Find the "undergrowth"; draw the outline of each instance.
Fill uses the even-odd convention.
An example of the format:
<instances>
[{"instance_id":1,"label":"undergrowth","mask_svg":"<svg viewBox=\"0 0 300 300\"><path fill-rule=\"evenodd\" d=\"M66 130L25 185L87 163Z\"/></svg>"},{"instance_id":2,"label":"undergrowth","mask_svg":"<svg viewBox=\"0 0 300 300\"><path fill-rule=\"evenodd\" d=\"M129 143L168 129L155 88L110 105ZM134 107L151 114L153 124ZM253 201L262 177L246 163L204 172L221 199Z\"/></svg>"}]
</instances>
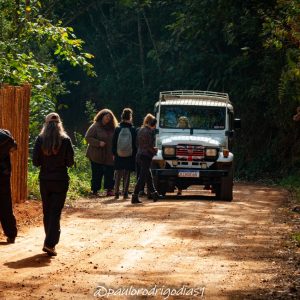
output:
<instances>
[{"instance_id":1,"label":"undergrowth","mask_svg":"<svg viewBox=\"0 0 300 300\"><path fill-rule=\"evenodd\" d=\"M292 193L293 197L297 203L300 203L300 172L297 172L288 176L287 176L280 181L280 185L287 189Z\"/></svg>"}]
</instances>

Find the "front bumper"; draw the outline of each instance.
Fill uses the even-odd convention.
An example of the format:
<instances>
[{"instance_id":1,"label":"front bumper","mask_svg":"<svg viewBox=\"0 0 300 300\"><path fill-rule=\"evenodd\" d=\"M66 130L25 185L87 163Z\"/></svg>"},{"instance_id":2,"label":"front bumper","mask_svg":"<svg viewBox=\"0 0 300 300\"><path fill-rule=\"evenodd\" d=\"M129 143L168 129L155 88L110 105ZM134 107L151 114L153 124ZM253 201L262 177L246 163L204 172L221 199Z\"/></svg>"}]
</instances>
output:
<instances>
[{"instance_id":1,"label":"front bumper","mask_svg":"<svg viewBox=\"0 0 300 300\"><path fill-rule=\"evenodd\" d=\"M229 172L228 170L213 170L193 169L183 169L180 168L176 169L152 169L152 173L154 176L165 177L174 177L183 178L178 176L181 171L182 172L199 172L199 178L219 178L227 176ZM189 177L184 177L186 179Z\"/></svg>"}]
</instances>

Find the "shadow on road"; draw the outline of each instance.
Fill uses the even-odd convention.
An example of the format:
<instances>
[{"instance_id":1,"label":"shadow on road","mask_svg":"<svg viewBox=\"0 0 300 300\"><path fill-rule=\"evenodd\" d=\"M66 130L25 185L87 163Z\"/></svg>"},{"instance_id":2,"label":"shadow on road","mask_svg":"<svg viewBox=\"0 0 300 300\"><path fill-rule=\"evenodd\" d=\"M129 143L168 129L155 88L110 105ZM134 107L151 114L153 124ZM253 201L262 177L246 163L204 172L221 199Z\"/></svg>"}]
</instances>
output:
<instances>
[{"instance_id":1,"label":"shadow on road","mask_svg":"<svg viewBox=\"0 0 300 300\"><path fill-rule=\"evenodd\" d=\"M4 263L4 266L15 269L30 268L37 267L35 268L44 267L50 265L51 261L51 257L50 257L46 254L39 254L19 260L10 262Z\"/></svg>"}]
</instances>

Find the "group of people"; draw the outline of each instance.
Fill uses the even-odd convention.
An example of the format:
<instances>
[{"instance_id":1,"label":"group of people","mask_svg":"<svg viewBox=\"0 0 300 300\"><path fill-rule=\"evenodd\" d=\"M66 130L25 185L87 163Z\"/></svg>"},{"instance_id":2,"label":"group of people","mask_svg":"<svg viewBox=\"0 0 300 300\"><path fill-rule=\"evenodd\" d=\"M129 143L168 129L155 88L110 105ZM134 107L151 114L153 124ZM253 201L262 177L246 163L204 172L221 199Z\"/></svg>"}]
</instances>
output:
<instances>
[{"instance_id":1,"label":"group of people","mask_svg":"<svg viewBox=\"0 0 300 300\"><path fill-rule=\"evenodd\" d=\"M130 172L136 170L138 175L136 184L132 195L131 204L140 204L139 194L143 191L146 183L149 196L154 202L163 197L156 190L154 185L150 167L153 156L157 153L157 149L154 145L154 132L157 122L156 118L149 113L145 117L142 125L138 130L133 127L133 111L129 108L124 108L119 125L112 111L108 109L103 109L96 114L92 124L87 131L85 137L88 143L87 156L91 163L92 176L91 183L91 191L94 196L98 196L103 180L107 196L113 196L118 200L120 196L120 185L123 178L123 199L129 199ZM34 165L40 167L39 178L43 212L43 220L45 235L44 244L42 250L50 256L57 256L55 246L59 243L60 233L60 223L61 213L65 202L69 184L68 168L74 165L74 152L71 140L64 129L60 116L56 113L50 113L46 117L41 131L35 142L32 159ZM7 243L14 243L17 233L16 220L13 213L10 184L11 169L10 152L17 150L17 144L8 130L0 129L0 219L3 230L7 238Z\"/></svg>"},{"instance_id":2,"label":"group of people","mask_svg":"<svg viewBox=\"0 0 300 300\"><path fill-rule=\"evenodd\" d=\"M92 176L91 183L91 190L93 195L97 197L102 184L102 178L104 187L107 196L113 196L118 200L120 196L120 185L123 178L123 190L122 188L123 199L129 199L129 193L130 173L135 170L137 171L137 182L131 198L132 204L141 203L139 195L144 189L146 183L149 196L156 202L160 197L154 186L150 167L153 156L157 153L157 149L154 145L154 132L157 122L156 118L152 114L147 114L144 119L142 126L137 130L133 125L133 112L129 107L122 110L121 121L118 125L116 118L111 110L107 109L103 109L96 114L93 124L89 127L85 135L88 144L87 155L91 163Z\"/></svg>"}]
</instances>

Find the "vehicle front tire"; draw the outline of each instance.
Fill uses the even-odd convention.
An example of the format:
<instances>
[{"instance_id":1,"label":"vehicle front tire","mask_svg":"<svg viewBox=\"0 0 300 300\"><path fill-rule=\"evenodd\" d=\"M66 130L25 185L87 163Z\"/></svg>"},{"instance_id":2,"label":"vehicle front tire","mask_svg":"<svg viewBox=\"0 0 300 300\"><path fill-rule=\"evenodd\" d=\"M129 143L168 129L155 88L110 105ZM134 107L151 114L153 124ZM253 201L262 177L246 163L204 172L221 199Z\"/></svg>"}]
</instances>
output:
<instances>
[{"instance_id":1,"label":"vehicle front tire","mask_svg":"<svg viewBox=\"0 0 300 300\"><path fill-rule=\"evenodd\" d=\"M232 169L231 169L228 174L228 176L224 177L221 178L221 182L216 187L216 198L220 200L227 201L232 201L233 197L233 173Z\"/></svg>"},{"instance_id":2,"label":"vehicle front tire","mask_svg":"<svg viewBox=\"0 0 300 300\"><path fill-rule=\"evenodd\" d=\"M160 195L165 196L167 191L167 183L163 181L160 180L158 176L153 176L154 184L157 191Z\"/></svg>"}]
</instances>

